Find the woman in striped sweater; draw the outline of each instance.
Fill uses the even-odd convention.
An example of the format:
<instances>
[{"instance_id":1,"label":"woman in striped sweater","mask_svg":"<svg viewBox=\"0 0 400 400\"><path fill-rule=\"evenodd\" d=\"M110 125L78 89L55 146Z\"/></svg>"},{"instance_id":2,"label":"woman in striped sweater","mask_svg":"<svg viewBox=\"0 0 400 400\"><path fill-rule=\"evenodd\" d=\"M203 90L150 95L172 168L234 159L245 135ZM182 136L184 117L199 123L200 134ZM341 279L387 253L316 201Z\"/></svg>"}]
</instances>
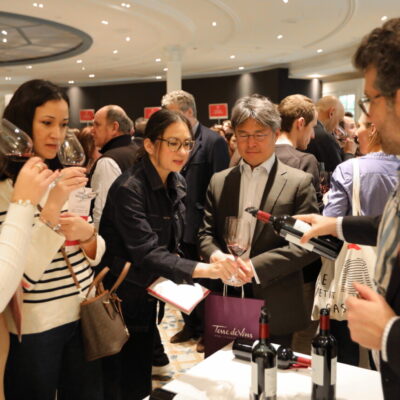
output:
<instances>
[{"instance_id":1,"label":"woman in striped sweater","mask_svg":"<svg viewBox=\"0 0 400 400\"><path fill-rule=\"evenodd\" d=\"M79 313L81 298L72 278L60 249L66 240L76 241L76 245L67 247L66 251L84 294L93 279L93 266L98 264L104 252L104 240L95 233L93 225L76 215L65 212L61 219L60 214L68 209L66 202L70 193L86 184L85 169L77 167L63 169L56 183L35 215L30 244L25 250L27 259L23 273L22 342L18 341L18 326L7 309L5 315L10 334L10 350L5 373L5 393L7 399L28 399L54 400L57 391L59 399L98 399L102 397L98 362L85 363L79 324ZM57 151L64 138L68 122L68 99L63 90L50 82L41 80L34 80L25 83L17 90L4 112L4 117L32 136L35 153L51 164L57 162ZM21 166L8 161L0 176L0 223L9 208L14 179Z\"/></svg>"}]
</instances>

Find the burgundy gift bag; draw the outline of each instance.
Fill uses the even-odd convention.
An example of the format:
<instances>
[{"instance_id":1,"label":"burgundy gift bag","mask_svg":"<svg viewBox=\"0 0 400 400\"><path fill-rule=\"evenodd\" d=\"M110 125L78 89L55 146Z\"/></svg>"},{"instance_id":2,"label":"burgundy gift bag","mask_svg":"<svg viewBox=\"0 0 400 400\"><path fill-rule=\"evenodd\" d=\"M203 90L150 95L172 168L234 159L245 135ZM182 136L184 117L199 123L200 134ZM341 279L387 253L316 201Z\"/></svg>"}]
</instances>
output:
<instances>
[{"instance_id":1,"label":"burgundy gift bag","mask_svg":"<svg viewBox=\"0 0 400 400\"><path fill-rule=\"evenodd\" d=\"M224 296L216 294L210 294L205 301L205 330L204 335L205 353L205 357L207 357L238 337L253 339L257 339L259 334L259 323L260 309L264 304L264 300Z\"/></svg>"}]
</instances>

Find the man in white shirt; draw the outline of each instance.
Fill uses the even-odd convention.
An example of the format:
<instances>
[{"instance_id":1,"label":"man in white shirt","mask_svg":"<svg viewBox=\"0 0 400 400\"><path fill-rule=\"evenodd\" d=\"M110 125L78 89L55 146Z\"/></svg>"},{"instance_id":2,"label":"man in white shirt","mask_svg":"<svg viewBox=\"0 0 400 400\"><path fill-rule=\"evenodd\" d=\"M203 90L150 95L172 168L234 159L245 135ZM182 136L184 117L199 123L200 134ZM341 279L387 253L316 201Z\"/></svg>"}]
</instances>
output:
<instances>
[{"instance_id":1,"label":"man in white shirt","mask_svg":"<svg viewBox=\"0 0 400 400\"><path fill-rule=\"evenodd\" d=\"M94 204L93 215L94 224L98 230L102 213L106 200L109 188L116 178L126 169L133 165L135 159L137 147L132 141L131 133L133 126L132 121L121 107L114 105L108 105L99 109L95 114L93 132L96 146L100 148L102 155L94 165L90 173L90 185L97 194Z\"/></svg>"},{"instance_id":2,"label":"man in white shirt","mask_svg":"<svg viewBox=\"0 0 400 400\"><path fill-rule=\"evenodd\" d=\"M317 258L317 256L289 243L275 233L271 224L263 224L244 211L248 207L255 207L275 215L295 214L301 209L318 211L315 191L310 174L287 166L279 161L275 155L275 143L281 120L276 106L263 96L253 95L238 100L232 111L232 124L237 140L237 147L242 159L238 166L214 174L207 191L204 221L199 233L200 253L204 260L218 260L230 257L224 238L225 221L227 216L236 216L248 219L250 223L250 247L242 257L245 263L254 267L260 280L260 284L250 284L245 286L246 297L264 298L271 316L270 328L272 339L275 343L290 345L293 332L305 328L309 319L304 305L302 268Z\"/></svg>"}]
</instances>

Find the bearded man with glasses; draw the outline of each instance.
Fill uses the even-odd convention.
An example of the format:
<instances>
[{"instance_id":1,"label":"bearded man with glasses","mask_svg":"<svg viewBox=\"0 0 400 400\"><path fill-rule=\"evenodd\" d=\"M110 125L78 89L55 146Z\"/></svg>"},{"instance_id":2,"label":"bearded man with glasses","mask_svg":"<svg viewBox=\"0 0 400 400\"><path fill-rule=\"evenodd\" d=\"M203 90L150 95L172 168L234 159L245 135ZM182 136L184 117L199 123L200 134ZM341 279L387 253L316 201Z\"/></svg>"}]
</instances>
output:
<instances>
[{"instance_id":1,"label":"bearded man with glasses","mask_svg":"<svg viewBox=\"0 0 400 400\"><path fill-rule=\"evenodd\" d=\"M317 256L299 247L289 243L275 233L271 224L263 224L244 211L248 207L258 208L274 215L295 214L301 212L318 212L316 194L310 174L288 166L280 162L275 155L275 143L280 126L281 120L277 107L267 98L258 94L238 99L232 111L232 125L237 141L237 147L242 159L239 165L213 175L207 191L205 214L202 227L199 232L200 252L204 260L222 260L231 259L224 238L225 219L229 216L248 217L251 231L250 248L241 257L242 262L257 272L261 284L251 283L244 286L246 296L265 300L271 315L270 329L272 342L290 346L293 333L306 327L310 318L307 314L304 302L302 268L316 260ZM220 291L221 287L214 285L215 290Z\"/></svg>"}]
</instances>

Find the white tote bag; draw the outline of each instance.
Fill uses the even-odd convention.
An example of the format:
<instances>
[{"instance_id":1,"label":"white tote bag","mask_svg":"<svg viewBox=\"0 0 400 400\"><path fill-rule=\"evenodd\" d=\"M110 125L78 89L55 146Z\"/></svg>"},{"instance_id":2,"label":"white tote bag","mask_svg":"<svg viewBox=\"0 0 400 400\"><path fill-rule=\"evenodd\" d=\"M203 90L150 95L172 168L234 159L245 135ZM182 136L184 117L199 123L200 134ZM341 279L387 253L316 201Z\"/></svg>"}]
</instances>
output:
<instances>
[{"instance_id":1,"label":"white tote bag","mask_svg":"<svg viewBox=\"0 0 400 400\"><path fill-rule=\"evenodd\" d=\"M312 313L312 320L319 320L320 308L330 308L330 318L340 321L347 319L345 301L347 297L356 295L356 291L353 287L353 282L358 282L366 285L372 288L375 264L376 260L376 247L352 244L345 242L336 260L332 261L322 257L322 267L316 283L315 295ZM357 216L361 215L360 195L360 175L358 158L353 159L353 180L352 203L352 215Z\"/></svg>"}]
</instances>

